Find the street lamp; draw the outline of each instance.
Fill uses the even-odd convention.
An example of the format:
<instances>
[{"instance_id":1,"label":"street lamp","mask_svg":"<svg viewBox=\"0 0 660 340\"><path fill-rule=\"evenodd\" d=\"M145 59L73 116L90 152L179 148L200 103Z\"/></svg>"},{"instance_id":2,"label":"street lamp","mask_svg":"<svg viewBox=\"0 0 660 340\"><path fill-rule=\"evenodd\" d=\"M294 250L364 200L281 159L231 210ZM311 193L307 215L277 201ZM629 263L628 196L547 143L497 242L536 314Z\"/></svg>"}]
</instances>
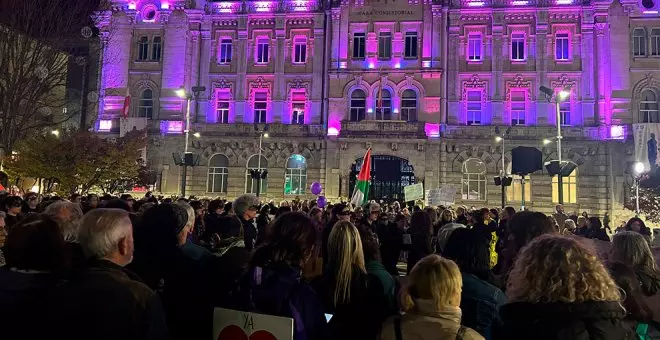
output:
<instances>
[{"instance_id":1,"label":"street lamp","mask_svg":"<svg viewBox=\"0 0 660 340\"><path fill-rule=\"evenodd\" d=\"M60 134L59 130L55 129L56 130L52 130L51 133L52 134L57 137L59 137Z\"/></svg>"},{"instance_id":2,"label":"street lamp","mask_svg":"<svg viewBox=\"0 0 660 340\"><path fill-rule=\"evenodd\" d=\"M505 138L509 135L511 131L511 127L508 127L504 133L500 133L499 127L495 127L495 132L497 135L495 138L495 142L500 143L501 141L501 171L499 176L494 177L494 184L501 187L501 206L503 210L506 203L506 198L505 187L510 186L512 182L512 176L507 176L505 164Z\"/></svg>"},{"instance_id":3,"label":"street lamp","mask_svg":"<svg viewBox=\"0 0 660 340\"><path fill-rule=\"evenodd\" d=\"M544 86L540 86L540 90L546 97L549 104L554 96L554 103L555 101L556 116L557 134L556 138L558 161L560 169L563 167L562 158L562 147L561 143L562 139L561 126L562 122L560 108L560 104L569 98L570 93L570 89L563 89L555 95L553 90L549 88ZM562 174L560 170L560 173L556 174L558 178L558 198L559 204L563 204L563 185Z\"/></svg>"},{"instance_id":4,"label":"street lamp","mask_svg":"<svg viewBox=\"0 0 660 340\"><path fill-rule=\"evenodd\" d=\"M262 180L267 178L268 171L261 168L262 149L262 144L263 138L269 138L268 130L270 125L264 124L261 126L257 123L254 124L254 129L259 135L258 165L257 169L251 169L250 172L252 180L257 180L257 185L256 196L259 197L261 193L261 186Z\"/></svg>"},{"instance_id":5,"label":"street lamp","mask_svg":"<svg viewBox=\"0 0 660 340\"><path fill-rule=\"evenodd\" d=\"M636 216L639 216L640 212L639 203L639 191L641 174L645 171L643 162L636 162L633 166L634 177L635 193L636 208L635 209Z\"/></svg>"},{"instance_id":6,"label":"street lamp","mask_svg":"<svg viewBox=\"0 0 660 340\"><path fill-rule=\"evenodd\" d=\"M183 166L181 184L181 197L185 197L186 192L187 170L187 166L193 166L193 159L192 155L188 150L189 146L190 124L190 106L193 94L197 97L201 91L202 93L207 89L203 86L196 86L192 87L192 92L188 92L183 86L175 91L176 95L183 99L186 99L185 128L184 130L185 138L184 152L182 166ZM197 138L201 136L198 132L193 135Z\"/></svg>"},{"instance_id":7,"label":"street lamp","mask_svg":"<svg viewBox=\"0 0 660 340\"><path fill-rule=\"evenodd\" d=\"M196 138L200 138L201 136L202 135L198 132L196 132L192 135Z\"/></svg>"}]
</instances>

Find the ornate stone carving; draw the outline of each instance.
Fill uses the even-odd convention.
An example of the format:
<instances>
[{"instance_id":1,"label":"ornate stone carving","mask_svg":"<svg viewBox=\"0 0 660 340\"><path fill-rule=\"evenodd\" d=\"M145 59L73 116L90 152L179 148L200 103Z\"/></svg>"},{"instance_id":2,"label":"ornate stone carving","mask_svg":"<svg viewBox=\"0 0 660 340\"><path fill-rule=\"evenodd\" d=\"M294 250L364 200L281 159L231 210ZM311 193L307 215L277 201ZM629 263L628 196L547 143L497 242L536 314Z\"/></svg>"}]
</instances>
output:
<instances>
[{"instance_id":1,"label":"ornate stone carving","mask_svg":"<svg viewBox=\"0 0 660 340\"><path fill-rule=\"evenodd\" d=\"M569 78L566 74L562 74L557 80L553 80L551 83L552 88L564 88L562 89L571 88L575 88L577 84L577 80Z\"/></svg>"},{"instance_id":2,"label":"ornate stone carving","mask_svg":"<svg viewBox=\"0 0 660 340\"><path fill-rule=\"evenodd\" d=\"M608 24L606 23L598 23L594 24L594 27L596 35L600 37L604 36L606 31L608 27Z\"/></svg>"}]
</instances>

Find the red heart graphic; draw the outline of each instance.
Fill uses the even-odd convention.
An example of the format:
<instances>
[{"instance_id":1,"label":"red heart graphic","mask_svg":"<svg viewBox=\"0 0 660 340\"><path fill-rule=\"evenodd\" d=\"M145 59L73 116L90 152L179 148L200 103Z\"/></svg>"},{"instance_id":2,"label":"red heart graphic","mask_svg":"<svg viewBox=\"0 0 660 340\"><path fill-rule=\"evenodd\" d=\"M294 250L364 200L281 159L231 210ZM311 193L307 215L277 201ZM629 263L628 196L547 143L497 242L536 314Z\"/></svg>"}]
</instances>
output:
<instances>
[{"instance_id":1,"label":"red heart graphic","mask_svg":"<svg viewBox=\"0 0 660 340\"><path fill-rule=\"evenodd\" d=\"M277 340L274 335L269 332L264 330L260 330L255 332L248 337L243 330L239 327L235 325L229 325L222 330L219 334L217 340Z\"/></svg>"}]
</instances>

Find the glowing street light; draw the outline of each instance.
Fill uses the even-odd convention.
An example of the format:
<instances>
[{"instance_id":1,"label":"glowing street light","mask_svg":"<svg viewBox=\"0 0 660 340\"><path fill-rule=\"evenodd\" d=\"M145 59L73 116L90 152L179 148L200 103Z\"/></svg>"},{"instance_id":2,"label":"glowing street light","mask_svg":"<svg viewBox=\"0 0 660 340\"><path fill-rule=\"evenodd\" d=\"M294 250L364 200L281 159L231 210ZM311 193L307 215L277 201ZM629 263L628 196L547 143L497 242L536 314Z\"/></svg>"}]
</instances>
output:
<instances>
[{"instance_id":1,"label":"glowing street light","mask_svg":"<svg viewBox=\"0 0 660 340\"><path fill-rule=\"evenodd\" d=\"M52 134L57 137L59 137L60 133L59 130L52 130L51 133Z\"/></svg>"},{"instance_id":2,"label":"glowing street light","mask_svg":"<svg viewBox=\"0 0 660 340\"><path fill-rule=\"evenodd\" d=\"M544 144L542 145L547 145L551 143L552 141L549 139L543 139L542 143Z\"/></svg>"},{"instance_id":3,"label":"glowing street light","mask_svg":"<svg viewBox=\"0 0 660 340\"><path fill-rule=\"evenodd\" d=\"M496 136L495 139L496 142L499 142L503 140L504 139L500 136Z\"/></svg>"},{"instance_id":4,"label":"glowing street light","mask_svg":"<svg viewBox=\"0 0 660 340\"><path fill-rule=\"evenodd\" d=\"M644 164L641 162L636 162L635 164L634 162L633 170L637 176L643 173L645 169Z\"/></svg>"},{"instance_id":5,"label":"glowing street light","mask_svg":"<svg viewBox=\"0 0 660 340\"><path fill-rule=\"evenodd\" d=\"M568 99L570 95L570 89L562 89L557 93L552 89L545 86L540 86L539 91L545 95L549 104L554 96L556 116L557 136L556 134L557 151L558 161L560 168L560 170L563 165L562 160L562 135L561 128L562 122L561 115L560 104ZM564 204L563 195L563 186L562 173L557 174L558 184L558 198L559 204Z\"/></svg>"},{"instance_id":6,"label":"glowing street light","mask_svg":"<svg viewBox=\"0 0 660 340\"><path fill-rule=\"evenodd\" d=\"M183 87L175 90L175 92L177 96L184 99L187 98L186 93L185 87L184 89Z\"/></svg>"},{"instance_id":7,"label":"glowing street light","mask_svg":"<svg viewBox=\"0 0 660 340\"><path fill-rule=\"evenodd\" d=\"M560 100L565 100L570 94L570 92L566 90L561 90L558 94Z\"/></svg>"},{"instance_id":8,"label":"glowing street light","mask_svg":"<svg viewBox=\"0 0 660 340\"><path fill-rule=\"evenodd\" d=\"M196 138L200 138L201 136L202 135L198 132L194 132L196 133L193 133L193 136Z\"/></svg>"}]
</instances>

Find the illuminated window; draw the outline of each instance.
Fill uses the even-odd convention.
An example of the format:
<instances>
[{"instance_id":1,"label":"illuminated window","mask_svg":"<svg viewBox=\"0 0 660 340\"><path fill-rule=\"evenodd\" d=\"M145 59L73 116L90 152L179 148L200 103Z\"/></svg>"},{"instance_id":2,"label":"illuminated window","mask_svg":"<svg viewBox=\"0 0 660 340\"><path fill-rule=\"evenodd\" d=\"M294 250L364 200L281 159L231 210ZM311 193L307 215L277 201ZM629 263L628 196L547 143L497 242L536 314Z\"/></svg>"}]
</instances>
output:
<instances>
[{"instance_id":1,"label":"illuminated window","mask_svg":"<svg viewBox=\"0 0 660 340\"><path fill-rule=\"evenodd\" d=\"M294 39L294 63L304 63L306 62L307 50L307 45L306 38L304 37L298 37Z\"/></svg>"},{"instance_id":2,"label":"illuminated window","mask_svg":"<svg viewBox=\"0 0 660 340\"><path fill-rule=\"evenodd\" d=\"M417 32L406 32L405 39L405 46L404 57L407 58L417 58L418 56L418 37Z\"/></svg>"},{"instance_id":3,"label":"illuminated window","mask_svg":"<svg viewBox=\"0 0 660 340\"><path fill-rule=\"evenodd\" d=\"M387 31L380 31L378 38L378 59L390 59L391 57L392 40L392 36L391 32Z\"/></svg>"},{"instance_id":4,"label":"illuminated window","mask_svg":"<svg viewBox=\"0 0 660 340\"><path fill-rule=\"evenodd\" d=\"M144 36L143 36L139 38L138 43L138 60L141 61L147 61L149 57L149 41L148 37Z\"/></svg>"},{"instance_id":5,"label":"illuminated window","mask_svg":"<svg viewBox=\"0 0 660 340\"><path fill-rule=\"evenodd\" d=\"M307 171L306 160L304 156L297 154L293 154L287 161L284 185L284 194L297 195L304 194L307 184L306 180L307 178Z\"/></svg>"},{"instance_id":6,"label":"illuminated window","mask_svg":"<svg viewBox=\"0 0 660 340\"><path fill-rule=\"evenodd\" d=\"M224 124L229 123L229 114L231 97L231 93L228 91L220 91L215 95L217 96L216 103L216 108L217 122Z\"/></svg>"},{"instance_id":7,"label":"illuminated window","mask_svg":"<svg viewBox=\"0 0 660 340\"><path fill-rule=\"evenodd\" d=\"M514 201L522 201L522 192L523 186L521 182L521 176L517 175L512 175L513 179L512 181L512 185L507 187L506 188L507 201L511 202ZM531 182L528 176L527 178L526 176L524 185L525 193L524 197L526 202L531 202Z\"/></svg>"},{"instance_id":8,"label":"illuminated window","mask_svg":"<svg viewBox=\"0 0 660 340\"><path fill-rule=\"evenodd\" d=\"M474 158L469 158L462 164L462 172L463 176L462 181L462 200L475 200L482 201L486 199L486 165L480 159Z\"/></svg>"},{"instance_id":9,"label":"illuminated window","mask_svg":"<svg viewBox=\"0 0 660 340\"><path fill-rule=\"evenodd\" d=\"M640 121L644 123L660 123L659 107L657 97L653 91L649 90L644 90L641 96L641 100L639 105L640 117Z\"/></svg>"},{"instance_id":10,"label":"illuminated window","mask_svg":"<svg viewBox=\"0 0 660 340\"><path fill-rule=\"evenodd\" d=\"M474 91L467 91L466 95L467 97L467 125L481 125L482 96L482 92L478 90Z\"/></svg>"},{"instance_id":11,"label":"illuminated window","mask_svg":"<svg viewBox=\"0 0 660 340\"><path fill-rule=\"evenodd\" d=\"M221 39L219 53L218 63L223 64L227 64L231 63L232 57L232 39Z\"/></svg>"},{"instance_id":12,"label":"illuminated window","mask_svg":"<svg viewBox=\"0 0 660 340\"><path fill-rule=\"evenodd\" d=\"M355 122L361 121L365 119L366 109L366 95L364 91L359 89L352 92L350 102L350 121L357 121Z\"/></svg>"},{"instance_id":13,"label":"illuminated window","mask_svg":"<svg viewBox=\"0 0 660 340\"><path fill-rule=\"evenodd\" d=\"M291 123L300 125L304 124L305 110L306 99L304 91L296 91L292 93L292 118Z\"/></svg>"},{"instance_id":14,"label":"illuminated window","mask_svg":"<svg viewBox=\"0 0 660 340\"><path fill-rule=\"evenodd\" d=\"M560 111L561 125L570 125L571 123L571 100L570 95L562 102L560 102L559 109Z\"/></svg>"},{"instance_id":15,"label":"illuminated window","mask_svg":"<svg viewBox=\"0 0 660 340\"><path fill-rule=\"evenodd\" d=\"M511 60L516 61L525 61L525 35L521 33L511 34Z\"/></svg>"},{"instance_id":16,"label":"illuminated window","mask_svg":"<svg viewBox=\"0 0 660 340\"><path fill-rule=\"evenodd\" d=\"M482 39L481 34L470 34L468 37L468 60L473 61L478 61L482 60Z\"/></svg>"},{"instance_id":17,"label":"illuminated window","mask_svg":"<svg viewBox=\"0 0 660 340\"><path fill-rule=\"evenodd\" d=\"M566 177L562 177L563 191L563 199L564 203L573 203L573 204L577 202L577 168L570 175ZM558 180L557 176L553 176L552 181L552 197L553 203L558 203L559 201Z\"/></svg>"},{"instance_id":18,"label":"illuminated window","mask_svg":"<svg viewBox=\"0 0 660 340\"><path fill-rule=\"evenodd\" d=\"M559 33L555 35L555 54L556 60L561 61L569 61L569 33Z\"/></svg>"},{"instance_id":19,"label":"illuminated window","mask_svg":"<svg viewBox=\"0 0 660 340\"><path fill-rule=\"evenodd\" d=\"M260 193L262 194L266 193L267 189L267 178L252 178L251 170L261 170L262 174L268 167L268 160L262 155L260 159L258 155L254 155L250 157L247 164L246 175L245 193L256 194L258 185L260 185Z\"/></svg>"},{"instance_id":20,"label":"illuminated window","mask_svg":"<svg viewBox=\"0 0 660 340\"><path fill-rule=\"evenodd\" d=\"M660 56L660 29L652 29L651 32L651 38L650 36L651 44L651 55L654 56Z\"/></svg>"},{"instance_id":21,"label":"illuminated window","mask_svg":"<svg viewBox=\"0 0 660 340\"><path fill-rule=\"evenodd\" d=\"M364 59L365 57L366 43L365 37L365 33L361 32L357 32L353 34L353 58L358 59Z\"/></svg>"},{"instance_id":22,"label":"illuminated window","mask_svg":"<svg viewBox=\"0 0 660 340\"><path fill-rule=\"evenodd\" d=\"M265 38L258 38L257 41L257 58L256 62L259 64L267 64L269 61L269 38L263 37Z\"/></svg>"},{"instance_id":23,"label":"illuminated window","mask_svg":"<svg viewBox=\"0 0 660 340\"><path fill-rule=\"evenodd\" d=\"M511 125L525 125L525 108L526 110L525 94L526 94L524 90L516 90L511 92L510 96L511 114Z\"/></svg>"},{"instance_id":24,"label":"illuminated window","mask_svg":"<svg viewBox=\"0 0 660 340\"><path fill-rule=\"evenodd\" d=\"M227 193L228 173L228 168L229 162L227 157L221 154L215 154L210 158L208 168L208 175L207 192L212 193Z\"/></svg>"},{"instance_id":25,"label":"illuminated window","mask_svg":"<svg viewBox=\"0 0 660 340\"><path fill-rule=\"evenodd\" d=\"M160 61L161 57L162 49L162 38L158 36L155 36L152 41L151 61Z\"/></svg>"},{"instance_id":26,"label":"illuminated window","mask_svg":"<svg viewBox=\"0 0 660 340\"><path fill-rule=\"evenodd\" d=\"M260 92L255 92L254 97L254 123L266 123L267 109L267 92L263 91L258 91Z\"/></svg>"},{"instance_id":27,"label":"illuminated window","mask_svg":"<svg viewBox=\"0 0 660 340\"><path fill-rule=\"evenodd\" d=\"M646 56L646 31L642 28L636 28L633 32L633 56Z\"/></svg>"},{"instance_id":28,"label":"illuminated window","mask_svg":"<svg viewBox=\"0 0 660 340\"><path fill-rule=\"evenodd\" d=\"M408 121L412 122L417 121L417 97L415 91L409 89L402 92L401 107L401 120Z\"/></svg>"},{"instance_id":29,"label":"illuminated window","mask_svg":"<svg viewBox=\"0 0 660 340\"><path fill-rule=\"evenodd\" d=\"M153 118L154 105L153 96L153 91L150 89L145 89L142 93L139 99L138 108L138 117L141 117L151 119Z\"/></svg>"},{"instance_id":30,"label":"illuminated window","mask_svg":"<svg viewBox=\"0 0 660 340\"><path fill-rule=\"evenodd\" d=\"M377 93L376 104L376 120L392 120L392 100L390 91L386 89L382 89Z\"/></svg>"}]
</instances>

